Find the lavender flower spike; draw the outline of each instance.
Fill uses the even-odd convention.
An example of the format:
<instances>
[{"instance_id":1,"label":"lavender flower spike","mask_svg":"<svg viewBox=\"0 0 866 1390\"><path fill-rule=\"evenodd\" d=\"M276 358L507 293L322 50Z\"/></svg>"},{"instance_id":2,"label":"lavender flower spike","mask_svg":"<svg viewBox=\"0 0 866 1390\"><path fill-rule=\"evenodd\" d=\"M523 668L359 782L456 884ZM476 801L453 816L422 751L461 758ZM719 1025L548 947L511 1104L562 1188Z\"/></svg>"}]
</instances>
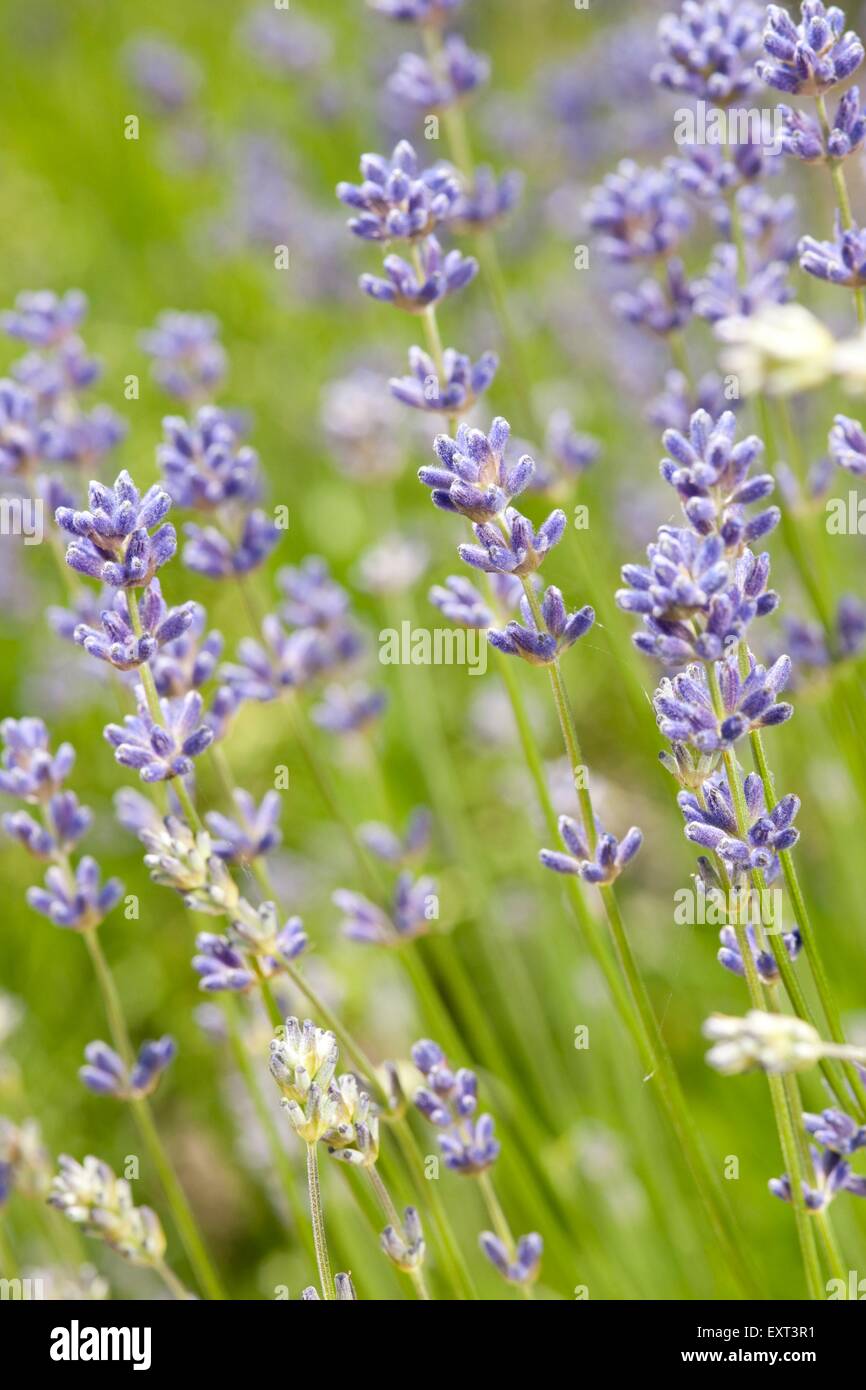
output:
<instances>
[{"instance_id":1,"label":"lavender flower spike","mask_svg":"<svg viewBox=\"0 0 866 1390\"><path fill-rule=\"evenodd\" d=\"M0 381L0 476L26 475L36 462L40 453L40 438L36 396L30 391L5 378Z\"/></svg>"},{"instance_id":2,"label":"lavender flower spike","mask_svg":"<svg viewBox=\"0 0 866 1390\"><path fill-rule=\"evenodd\" d=\"M845 159L860 149L866 137L866 113L861 106L859 89L855 86L844 93L832 118L826 139L818 121L801 110L782 105L778 108L782 118L781 145L783 152L802 161L811 163Z\"/></svg>"},{"instance_id":3,"label":"lavender flower spike","mask_svg":"<svg viewBox=\"0 0 866 1390\"><path fill-rule=\"evenodd\" d=\"M854 288L866 287L866 229L855 226L843 228L837 213L835 241L821 241L809 236L802 237L798 246L800 265L805 272L835 285Z\"/></svg>"},{"instance_id":4,"label":"lavender flower spike","mask_svg":"<svg viewBox=\"0 0 866 1390\"><path fill-rule=\"evenodd\" d=\"M140 1099L153 1093L156 1089L163 1073L175 1057L177 1050L174 1040L167 1035L156 1041L147 1041L142 1044L132 1070L128 1073L123 1061L115 1051L102 1041L91 1042L85 1049L85 1065L79 1069L79 1078L88 1089L99 1095L110 1095L118 1099Z\"/></svg>"},{"instance_id":5,"label":"lavender flower spike","mask_svg":"<svg viewBox=\"0 0 866 1390\"><path fill-rule=\"evenodd\" d=\"M86 296L80 290L71 290L60 296L49 290L21 292L16 299L14 309L0 315L0 327L10 336L38 348L54 348L70 336L75 334L86 316L88 305Z\"/></svg>"},{"instance_id":6,"label":"lavender flower spike","mask_svg":"<svg viewBox=\"0 0 866 1390\"><path fill-rule=\"evenodd\" d=\"M488 633L488 641L498 650L509 655L515 655L534 665L549 665L589 631L595 620L594 610L588 605L568 615L560 589L550 586L545 592L541 605L541 614L545 627L540 631L528 600L524 595L520 604L522 623L510 621L503 632L492 628Z\"/></svg>"},{"instance_id":7,"label":"lavender flower spike","mask_svg":"<svg viewBox=\"0 0 866 1390\"><path fill-rule=\"evenodd\" d=\"M137 769L143 782L150 783L187 775L192 771L193 759L201 754L213 740L213 730L202 722L202 695L194 691L181 698L160 700L160 705L163 723L156 724L146 706L140 705L137 715L126 715L123 726L109 724L104 731L106 739L115 749L115 758L121 765Z\"/></svg>"},{"instance_id":8,"label":"lavender flower spike","mask_svg":"<svg viewBox=\"0 0 866 1390\"><path fill-rule=\"evenodd\" d=\"M398 240L418 241L430 235L439 224L447 219L459 195L459 185L450 169L442 164L421 170L416 150L404 139L395 148L389 161L378 154L363 154L360 164L363 182L357 185L342 181L337 187L337 198L358 213L348 223L349 229L359 238L379 242Z\"/></svg>"},{"instance_id":9,"label":"lavender flower spike","mask_svg":"<svg viewBox=\"0 0 866 1390\"><path fill-rule=\"evenodd\" d=\"M398 98L426 112L438 111L464 100L488 82L491 68L489 59L484 55L475 53L459 34L448 34L443 41L441 62L435 67L425 58L413 52L404 53L388 83L388 89Z\"/></svg>"},{"instance_id":10,"label":"lavender flower spike","mask_svg":"<svg viewBox=\"0 0 866 1390\"><path fill-rule=\"evenodd\" d=\"M454 349L446 349L443 358L443 379L441 380L433 359L418 346L409 348L410 375L389 380L390 393L403 403L416 409L453 415L468 412L491 384L498 368L499 360L495 353L485 352L474 364L467 355L457 353Z\"/></svg>"},{"instance_id":11,"label":"lavender flower spike","mask_svg":"<svg viewBox=\"0 0 866 1390\"><path fill-rule=\"evenodd\" d=\"M391 1225L387 1226L380 1237L381 1248L392 1263L403 1272L411 1272L421 1267L424 1263L426 1248L420 1218L416 1209L410 1206L405 1209L402 1235Z\"/></svg>"},{"instance_id":12,"label":"lavender flower spike","mask_svg":"<svg viewBox=\"0 0 866 1390\"><path fill-rule=\"evenodd\" d=\"M136 668L151 660L162 646L180 638L193 622L194 604L188 603L169 610L162 597L159 581L155 577L140 599L141 633L135 632L130 615L125 590L118 591L112 607L100 613L100 629L81 622L75 627L73 638L94 658L105 661L117 669L125 671Z\"/></svg>"},{"instance_id":13,"label":"lavender flower spike","mask_svg":"<svg viewBox=\"0 0 866 1390\"><path fill-rule=\"evenodd\" d=\"M505 534L492 524L475 524L473 528L479 545L459 545L458 552L463 562L488 573L513 574L523 577L537 570L550 550L561 540L566 524L565 513L560 509L554 510L536 531L528 519L510 506L504 513Z\"/></svg>"},{"instance_id":14,"label":"lavender flower spike","mask_svg":"<svg viewBox=\"0 0 866 1390\"><path fill-rule=\"evenodd\" d=\"M462 0L367 0L372 8L391 20L415 23L421 25L438 25L444 23L449 15L462 4Z\"/></svg>"},{"instance_id":15,"label":"lavender flower spike","mask_svg":"<svg viewBox=\"0 0 866 1390\"><path fill-rule=\"evenodd\" d=\"M234 542L215 527L201 527L191 521L183 527L187 538L182 557L184 565L192 571L217 580L250 573L261 566L281 539L282 531L263 510L255 510L245 517L240 536Z\"/></svg>"},{"instance_id":16,"label":"lavender flower spike","mask_svg":"<svg viewBox=\"0 0 866 1390\"><path fill-rule=\"evenodd\" d=\"M260 496L259 459L255 450L247 446L240 446L236 426L225 412L213 406L200 408L191 424L177 416L167 417L162 421L165 441L157 450L157 459L165 480L166 489L178 507L209 511L233 503L255 503Z\"/></svg>"},{"instance_id":17,"label":"lavender flower spike","mask_svg":"<svg viewBox=\"0 0 866 1390\"><path fill-rule=\"evenodd\" d=\"M88 487L89 510L76 511L68 507L57 508L56 523L75 538L67 548L66 560L70 567L90 577L99 579L115 588L142 588L149 584L158 569L170 559L176 548L176 533L170 524L160 525L171 506L171 497L161 488L154 484L142 498L125 469L118 476L112 489L94 480ZM153 535L148 534L154 526L158 528Z\"/></svg>"},{"instance_id":18,"label":"lavender flower spike","mask_svg":"<svg viewBox=\"0 0 866 1390\"><path fill-rule=\"evenodd\" d=\"M68 854L87 833L93 820L91 811L81 805L73 791L60 791L51 797L46 806L47 829L24 811L4 814L0 822L4 831L12 838L18 841L34 857L51 860L57 853Z\"/></svg>"},{"instance_id":19,"label":"lavender flower spike","mask_svg":"<svg viewBox=\"0 0 866 1390\"><path fill-rule=\"evenodd\" d=\"M507 171L499 176L488 166L479 166L475 171L472 186L464 186L448 224L456 233L476 232L493 228L509 214L516 205L522 192L524 181L522 174L517 171Z\"/></svg>"},{"instance_id":20,"label":"lavender flower spike","mask_svg":"<svg viewBox=\"0 0 866 1390\"><path fill-rule=\"evenodd\" d=\"M342 889L335 890L331 899L342 913L341 931L348 939L365 944L396 946L427 933L430 928L430 921L439 913L435 881L428 877L414 878L409 872L402 872L397 879L392 901L387 912L360 894Z\"/></svg>"},{"instance_id":21,"label":"lavender flower spike","mask_svg":"<svg viewBox=\"0 0 866 1390\"><path fill-rule=\"evenodd\" d=\"M667 89L692 95L717 105L747 98L757 86L755 62L761 49L761 8L752 0L685 0L679 13L666 13L659 22L658 41L664 58L652 71L652 80Z\"/></svg>"},{"instance_id":22,"label":"lavender flower spike","mask_svg":"<svg viewBox=\"0 0 866 1390\"><path fill-rule=\"evenodd\" d=\"M772 951L762 948L758 943L754 926L748 924L745 929L750 951L758 974L763 983L770 985L778 983L780 976L778 964ZM729 925L721 929L719 936L721 947L717 954L718 961L724 968L741 977L745 977L745 965L735 929ZM790 960L795 961L802 947L802 938L797 930L782 935L783 945Z\"/></svg>"},{"instance_id":23,"label":"lavender flower spike","mask_svg":"<svg viewBox=\"0 0 866 1390\"><path fill-rule=\"evenodd\" d=\"M3 745L0 772L0 791L32 803L44 803L57 795L75 763L75 751L71 744L63 742L54 754L50 752L48 729L41 719L26 717L19 720L8 718L0 722L0 739Z\"/></svg>"},{"instance_id":24,"label":"lavender flower spike","mask_svg":"<svg viewBox=\"0 0 866 1390\"><path fill-rule=\"evenodd\" d=\"M479 1243L481 1250L506 1281L521 1287L530 1287L537 1279L540 1272L540 1265L543 1252L543 1239L539 1234L533 1233L519 1238L513 1258L499 1238L489 1231L485 1231L480 1234Z\"/></svg>"},{"instance_id":25,"label":"lavender flower spike","mask_svg":"<svg viewBox=\"0 0 866 1390\"><path fill-rule=\"evenodd\" d=\"M805 1130L822 1146L838 1154L849 1155L860 1149L866 1148L866 1126L861 1126L846 1113L833 1109L825 1109L821 1114L805 1113L803 1117Z\"/></svg>"},{"instance_id":26,"label":"lavender flower spike","mask_svg":"<svg viewBox=\"0 0 866 1390\"><path fill-rule=\"evenodd\" d=\"M723 708L720 717L716 713L707 684L705 668L695 663L670 679L664 678L655 692L653 703L660 732L674 744L690 744L701 753L708 754L728 748L752 729L775 726L787 721L793 714L793 706L777 701L777 696L791 678L791 660L783 655L768 669L758 665L750 653L748 674L744 679L738 671L736 661L716 661L716 673L721 691Z\"/></svg>"},{"instance_id":27,"label":"lavender flower spike","mask_svg":"<svg viewBox=\"0 0 866 1390\"><path fill-rule=\"evenodd\" d=\"M482 630L489 628L493 621L493 615L478 590L466 579L461 576L449 576L443 585L434 585L429 592L429 601L445 615L455 625Z\"/></svg>"},{"instance_id":28,"label":"lavender flower spike","mask_svg":"<svg viewBox=\"0 0 866 1390\"><path fill-rule=\"evenodd\" d=\"M465 287L478 272L478 261L472 257L465 257L456 248L444 254L436 237L430 235L420 245L420 274L414 265L396 255L387 255L382 263L386 278L365 274L360 277L359 284L362 291L378 301L417 314Z\"/></svg>"},{"instance_id":29,"label":"lavender flower spike","mask_svg":"<svg viewBox=\"0 0 866 1390\"><path fill-rule=\"evenodd\" d=\"M801 23L797 26L783 7L772 4L767 7L767 24L763 39L768 60L758 63L758 76L768 84L788 94L818 96L850 77L862 63L865 49L853 31L843 32L846 14L837 6L826 7L821 0L803 0L801 7Z\"/></svg>"},{"instance_id":30,"label":"lavender flower spike","mask_svg":"<svg viewBox=\"0 0 866 1390\"><path fill-rule=\"evenodd\" d=\"M432 502L439 508L460 514L475 522L487 522L504 510L513 497L524 491L533 476L535 465L529 455L523 455L512 467L507 464L505 456L510 430L509 423L500 416L493 420L489 435L461 424L454 439L446 435L436 436L433 447L441 466L425 466L418 471L419 481L432 489Z\"/></svg>"},{"instance_id":31,"label":"lavender flower spike","mask_svg":"<svg viewBox=\"0 0 866 1390\"><path fill-rule=\"evenodd\" d=\"M73 883L69 882L65 873L55 864L45 874L45 888L33 887L27 890L27 901L30 907L48 918L57 926L76 931L87 931L97 927L120 900L123 894L123 885L118 879L110 879L102 886L99 866L91 856L84 856L77 865Z\"/></svg>"},{"instance_id":32,"label":"lavender flower spike","mask_svg":"<svg viewBox=\"0 0 866 1390\"><path fill-rule=\"evenodd\" d=\"M249 864L280 844L282 837L279 825L282 807L280 794L274 790L267 792L258 808L250 794L239 787L232 792L238 815L236 821L216 811L206 814L206 822L214 837L214 852L228 862Z\"/></svg>"},{"instance_id":33,"label":"lavender flower spike","mask_svg":"<svg viewBox=\"0 0 866 1390\"><path fill-rule=\"evenodd\" d=\"M539 853L540 862L546 867L558 873L580 876L584 881L595 884L610 884L616 879L639 850L642 843L642 832L636 827L631 827L621 842L608 832L599 834L594 853L591 857L583 830L573 818L564 815L559 817L559 833L568 853L543 849Z\"/></svg>"},{"instance_id":34,"label":"lavender flower spike","mask_svg":"<svg viewBox=\"0 0 866 1390\"><path fill-rule=\"evenodd\" d=\"M631 160L625 160L592 192L586 214L589 227L599 235L599 249L613 262L629 262L666 256L675 248L691 226L691 215L685 202L677 196L676 181L669 172L651 168L643 169Z\"/></svg>"},{"instance_id":35,"label":"lavender flower spike","mask_svg":"<svg viewBox=\"0 0 866 1390\"><path fill-rule=\"evenodd\" d=\"M831 456L835 463L852 474L859 477L866 476L866 432L860 422L850 417L839 414L834 417L834 423L829 436L829 447Z\"/></svg>"},{"instance_id":36,"label":"lavender flower spike","mask_svg":"<svg viewBox=\"0 0 866 1390\"><path fill-rule=\"evenodd\" d=\"M256 986L258 982L252 966L248 965L242 952L227 937L203 931L196 936L196 954L192 961L193 968L199 977L199 988L208 993L227 991L244 992Z\"/></svg>"},{"instance_id":37,"label":"lavender flower spike","mask_svg":"<svg viewBox=\"0 0 866 1390\"><path fill-rule=\"evenodd\" d=\"M332 684L325 688L322 700L312 708L310 714L314 723L331 733L342 734L356 733L368 729L382 714L388 701L385 691L372 689L365 682L355 682L348 686Z\"/></svg>"},{"instance_id":38,"label":"lavender flower spike","mask_svg":"<svg viewBox=\"0 0 866 1390\"><path fill-rule=\"evenodd\" d=\"M219 322L211 315L166 311L159 316L154 328L141 335L141 346L153 360L153 376L162 389L179 400L192 402L206 399L223 381L227 366L226 352L218 340Z\"/></svg>"},{"instance_id":39,"label":"lavender flower spike","mask_svg":"<svg viewBox=\"0 0 866 1390\"><path fill-rule=\"evenodd\" d=\"M691 417L687 435L673 429L665 431L662 443L670 456L663 459L660 467L661 475L677 492L689 523L702 537L717 531L729 549L768 535L781 518L778 508L771 508L746 521L745 507L765 499L773 492L774 482L771 473L750 477L751 468L763 459L764 445L754 434L736 443L736 417L728 410L715 419L704 410L698 410Z\"/></svg>"},{"instance_id":40,"label":"lavender flower spike","mask_svg":"<svg viewBox=\"0 0 866 1390\"><path fill-rule=\"evenodd\" d=\"M461 1175L475 1176L489 1169L498 1157L501 1148L495 1137L493 1119L488 1113L475 1118L477 1107L477 1076L466 1068L452 1072L441 1048L434 1041L422 1040L412 1047L412 1059L427 1084L415 1093L415 1104L423 1116L439 1130L439 1142L446 1167Z\"/></svg>"}]
</instances>

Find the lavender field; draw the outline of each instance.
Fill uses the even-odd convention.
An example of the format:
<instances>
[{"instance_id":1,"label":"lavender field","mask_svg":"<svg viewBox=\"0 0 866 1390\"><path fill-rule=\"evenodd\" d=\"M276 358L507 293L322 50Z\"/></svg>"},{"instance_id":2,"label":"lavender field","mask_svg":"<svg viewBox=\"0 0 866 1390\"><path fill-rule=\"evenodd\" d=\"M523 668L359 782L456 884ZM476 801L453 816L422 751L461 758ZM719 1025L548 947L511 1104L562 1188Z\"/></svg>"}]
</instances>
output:
<instances>
[{"instance_id":1,"label":"lavender field","mask_svg":"<svg viewBox=\"0 0 866 1390\"><path fill-rule=\"evenodd\" d=\"M336 0L188 0L119 7L105 0L0 0L4 53L0 307L0 1288L4 1300L833 1301L866 1298L866 739L866 101L866 5L763 5L751 0Z\"/></svg>"}]
</instances>

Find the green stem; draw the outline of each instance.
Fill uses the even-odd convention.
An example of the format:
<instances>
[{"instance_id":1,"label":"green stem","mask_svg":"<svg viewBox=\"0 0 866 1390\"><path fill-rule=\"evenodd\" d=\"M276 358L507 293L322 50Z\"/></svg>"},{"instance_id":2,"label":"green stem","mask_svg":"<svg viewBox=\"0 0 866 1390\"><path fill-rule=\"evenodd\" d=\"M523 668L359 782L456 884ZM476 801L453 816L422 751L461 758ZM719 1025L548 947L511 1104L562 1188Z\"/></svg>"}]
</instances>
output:
<instances>
[{"instance_id":1,"label":"green stem","mask_svg":"<svg viewBox=\"0 0 866 1390\"><path fill-rule=\"evenodd\" d=\"M375 1165L366 1165L367 1174L386 1219L398 1235L405 1240L405 1234L400 1217L385 1183ZM430 1301L430 1295L426 1285L422 1268L420 1265L407 1271L420 1301Z\"/></svg>"},{"instance_id":2,"label":"green stem","mask_svg":"<svg viewBox=\"0 0 866 1390\"><path fill-rule=\"evenodd\" d=\"M842 161L828 156L827 161L830 172L843 229L848 230L855 224ZM831 130L824 94L816 96L816 106L826 146ZM862 287L854 290L855 307L860 328L866 327L866 305Z\"/></svg>"},{"instance_id":3,"label":"green stem","mask_svg":"<svg viewBox=\"0 0 866 1390\"><path fill-rule=\"evenodd\" d=\"M176 1174L160 1139L147 1099L130 1100L131 1109L172 1212L180 1237L200 1284L210 1299L222 1300L226 1296L205 1247L196 1222ZM115 981L98 939L97 930L82 932L100 989L113 1043L126 1066L131 1067L135 1058Z\"/></svg>"},{"instance_id":4,"label":"green stem","mask_svg":"<svg viewBox=\"0 0 866 1390\"><path fill-rule=\"evenodd\" d=\"M159 1274L169 1291L173 1299L180 1301L188 1301L193 1297L165 1262L161 1260L154 1265L155 1271Z\"/></svg>"},{"instance_id":5,"label":"green stem","mask_svg":"<svg viewBox=\"0 0 866 1390\"><path fill-rule=\"evenodd\" d=\"M838 1045L846 1046L846 1039L838 1007L821 954L791 851L781 851L779 857L797 923L832 1039ZM767 808L770 812L778 804L773 777L768 763L761 733L757 729L749 736L755 765L762 782ZM861 1116L866 1118L866 1089L855 1066L849 1065L845 1070L861 1109ZM840 1096L843 1106L848 1099L844 1096Z\"/></svg>"},{"instance_id":6,"label":"green stem","mask_svg":"<svg viewBox=\"0 0 866 1390\"><path fill-rule=\"evenodd\" d=\"M335 1301L335 1294L329 1260L322 1208L318 1169L317 1146L314 1142L306 1145L306 1161L308 1190L317 1265L322 1296L325 1301Z\"/></svg>"}]
</instances>

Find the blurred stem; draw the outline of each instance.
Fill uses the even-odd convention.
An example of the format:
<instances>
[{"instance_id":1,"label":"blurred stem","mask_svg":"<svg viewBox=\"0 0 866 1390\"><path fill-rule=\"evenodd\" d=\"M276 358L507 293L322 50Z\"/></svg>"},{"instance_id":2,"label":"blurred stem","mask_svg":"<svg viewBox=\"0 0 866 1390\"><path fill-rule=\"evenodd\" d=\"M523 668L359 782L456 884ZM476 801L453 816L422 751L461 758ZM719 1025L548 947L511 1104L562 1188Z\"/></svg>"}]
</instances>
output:
<instances>
[{"instance_id":1,"label":"blurred stem","mask_svg":"<svg viewBox=\"0 0 866 1390\"><path fill-rule=\"evenodd\" d=\"M307 1181L317 1265L322 1296L325 1301L334 1301L335 1295L329 1260L322 1208L316 1143L307 1143L306 1154Z\"/></svg>"},{"instance_id":2,"label":"blurred stem","mask_svg":"<svg viewBox=\"0 0 866 1390\"><path fill-rule=\"evenodd\" d=\"M147 1099L141 1098L129 1102L140 1133L147 1149L170 1207L181 1239L199 1283L211 1299L221 1300L225 1298L218 1276L205 1247L195 1219L171 1162L160 1138ZM97 929L90 929L81 933L87 947L99 986L113 1042L126 1067L131 1068L134 1063L134 1053L115 981L99 942Z\"/></svg>"},{"instance_id":3,"label":"blurred stem","mask_svg":"<svg viewBox=\"0 0 866 1390\"><path fill-rule=\"evenodd\" d=\"M692 1173L709 1219L734 1272L745 1282L750 1281L729 1211L718 1190L715 1176L710 1168L671 1057L626 933L615 892L611 885L602 885L600 893L617 958L640 1022L653 1074L657 1075L662 1099ZM592 800L586 781L586 770L573 715L557 660L548 669L563 738L574 776L586 837L592 849L597 840ZM543 619L532 584L524 578L524 590L540 632L544 629Z\"/></svg>"},{"instance_id":4,"label":"blurred stem","mask_svg":"<svg viewBox=\"0 0 866 1390\"><path fill-rule=\"evenodd\" d=\"M19 1267L8 1232L8 1221L4 1214L0 1219L0 1272L3 1278L10 1279L18 1277Z\"/></svg>"},{"instance_id":5,"label":"blurred stem","mask_svg":"<svg viewBox=\"0 0 866 1390\"><path fill-rule=\"evenodd\" d=\"M369 1179L386 1219L405 1243L405 1233L401 1219L384 1181L375 1164L364 1165ZM421 1265L404 1271L409 1275L419 1300L430 1301L430 1295L426 1285Z\"/></svg>"},{"instance_id":6,"label":"blurred stem","mask_svg":"<svg viewBox=\"0 0 866 1390\"><path fill-rule=\"evenodd\" d=\"M832 181L842 228L847 231L855 224L842 161L828 156L827 161ZM829 150L828 140L831 132L831 127L826 105L826 99L823 93L816 96L816 106L825 144ZM862 286L854 289L854 299L858 322L861 328L866 327L866 307Z\"/></svg>"},{"instance_id":7,"label":"blurred stem","mask_svg":"<svg viewBox=\"0 0 866 1390\"><path fill-rule=\"evenodd\" d=\"M172 1298L178 1301L189 1301L193 1297L173 1272L164 1260L159 1260L153 1267L165 1284L171 1294Z\"/></svg>"},{"instance_id":8,"label":"blurred stem","mask_svg":"<svg viewBox=\"0 0 866 1390\"><path fill-rule=\"evenodd\" d=\"M833 1278L840 1281L844 1290L844 1300L848 1300L848 1273L845 1268L844 1261L833 1231L829 1212L825 1210L814 1213L813 1219L817 1227L829 1269Z\"/></svg>"},{"instance_id":9,"label":"blurred stem","mask_svg":"<svg viewBox=\"0 0 866 1390\"><path fill-rule=\"evenodd\" d=\"M151 669L148 662L144 662L139 669L148 710L155 724L162 725L162 715L158 694ZM131 625L136 638L141 638L143 634L143 628L141 620L137 593L133 588L125 590Z\"/></svg>"},{"instance_id":10,"label":"blurred stem","mask_svg":"<svg viewBox=\"0 0 866 1390\"><path fill-rule=\"evenodd\" d=\"M791 851L782 850L779 857L797 923L832 1039L837 1045L847 1045L840 1013L821 954ZM768 812L778 804L773 776L768 763L761 733L757 729L749 736L754 762L762 783ZM859 1103L862 1118L866 1118L866 1089L856 1067L849 1064L846 1068L846 1075ZM839 1097L843 1104L848 1103L845 1094Z\"/></svg>"},{"instance_id":11,"label":"blurred stem","mask_svg":"<svg viewBox=\"0 0 866 1390\"><path fill-rule=\"evenodd\" d=\"M197 834L203 830L203 824L190 795L183 778L179 776L173 779L173 788L180 804L189 827Z\"/></svg>"}]
</instances>

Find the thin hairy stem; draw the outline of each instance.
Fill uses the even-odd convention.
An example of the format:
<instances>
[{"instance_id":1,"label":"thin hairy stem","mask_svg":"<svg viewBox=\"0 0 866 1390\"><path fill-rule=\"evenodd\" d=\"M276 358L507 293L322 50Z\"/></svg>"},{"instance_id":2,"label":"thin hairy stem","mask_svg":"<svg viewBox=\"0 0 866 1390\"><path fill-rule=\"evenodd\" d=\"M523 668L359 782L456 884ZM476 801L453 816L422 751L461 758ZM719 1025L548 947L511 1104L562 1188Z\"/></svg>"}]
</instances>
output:
<instances>
[{"instance_id":1,"label":"thin hairy stem","mask_svg":"<svg viewBox=\"0 0 866 1390\"><path fill-rule=\"evenodd\" d=\"M306 1148L306 1164L308 1191L317 1266L322 1297L326 1301L335 1301L335 1292L331 1271L323 1215L319 1178L317 1147L316 1143L307 1143Z\"/></svg>"}]
</instances>

